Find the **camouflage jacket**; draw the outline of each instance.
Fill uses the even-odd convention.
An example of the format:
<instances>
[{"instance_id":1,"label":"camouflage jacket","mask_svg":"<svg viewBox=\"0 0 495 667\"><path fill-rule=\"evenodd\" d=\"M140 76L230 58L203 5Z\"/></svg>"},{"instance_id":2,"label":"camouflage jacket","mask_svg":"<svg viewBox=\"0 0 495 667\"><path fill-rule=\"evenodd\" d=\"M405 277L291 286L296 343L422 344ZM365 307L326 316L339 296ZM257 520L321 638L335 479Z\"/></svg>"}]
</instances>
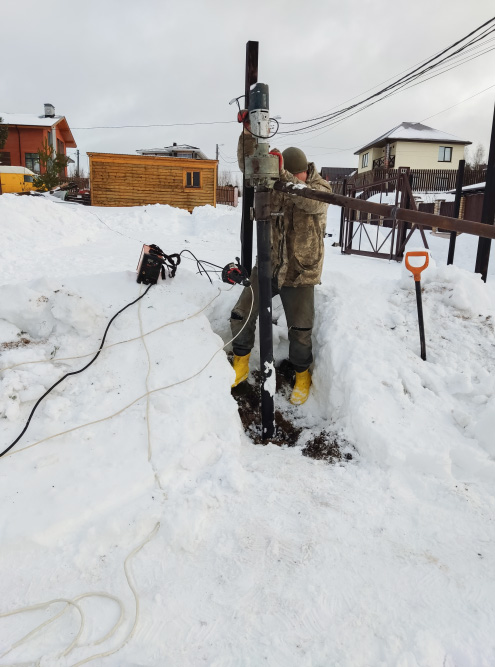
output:
<instances>
[{"instance_id":1,"label":"camouflage jacket","mask_svg":"<svg viewBox=\"0 0 495 667\"><path fill-rule=\"evenodd\" d=\"M324 237L326 226L328 204L321 202L283 193L271 191L271 213L282 213L272 217L271 236L271 256L273 277L277 280L278 286L306 286L319 284L323 267L324 253ZM280 180L305 185L311 189L332 192L331 185L319 175L314 164L309 162L307 180L303 183L286 170L281 171ZM254 136L244 133L239 139L237 155L240 169L244 171L244 156L254 153L255 143Z\"/></svg>"}]
</instances>

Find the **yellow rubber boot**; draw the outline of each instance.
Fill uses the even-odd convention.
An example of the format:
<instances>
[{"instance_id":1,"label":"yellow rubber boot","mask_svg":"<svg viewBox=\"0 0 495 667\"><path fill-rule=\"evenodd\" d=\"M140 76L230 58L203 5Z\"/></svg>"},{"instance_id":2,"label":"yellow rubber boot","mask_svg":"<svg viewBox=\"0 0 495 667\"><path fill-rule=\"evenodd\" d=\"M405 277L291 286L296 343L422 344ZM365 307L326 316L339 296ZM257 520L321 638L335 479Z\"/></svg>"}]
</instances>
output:
<instances>
[{"instance_id":1,"label":"yellow rubber boot","mask_svg":"<svg viewBox=\"0 0 495 667\"><path fill-rule=\"evenodd\" d=\"M294 387L290 398L290 402L294 405L301 405L306 402L308 398L311 384L311 375L309 370L301 372L296 372L296 378Z\"/></svg>"},{"instance_id":2,"label":"yellow rubber boot","mask_svg":"<svg viewBox=\"0 0 495 667\"><path fill-rule=\"evenodd\" d=\"M234 354L233 361L233 367L235 371L236 375L234 383L233 382L232 387L235 387L242 382L246 380L249 374L249 362L250 354L239 356Z\"/></svg>"}]
</instances>

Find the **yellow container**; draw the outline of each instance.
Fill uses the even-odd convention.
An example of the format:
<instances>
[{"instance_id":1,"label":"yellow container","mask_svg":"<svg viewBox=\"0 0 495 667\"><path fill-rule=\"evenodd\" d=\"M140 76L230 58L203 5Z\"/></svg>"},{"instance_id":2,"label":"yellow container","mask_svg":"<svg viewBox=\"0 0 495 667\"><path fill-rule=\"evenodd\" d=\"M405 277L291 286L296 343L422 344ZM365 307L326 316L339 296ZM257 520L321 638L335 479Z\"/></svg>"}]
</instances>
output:
<instances>
[{"instance_id":1,"label":"yellow container","mask_svg":"<svg viewBox=\"0 0 495 667\"><path fill-rule=\"evenodd\" d=\"M35 173L25 167L17 166L0 166L0 194L24 192L33 190L33 180L36 175Z\"/></svg>"}]
</instances>

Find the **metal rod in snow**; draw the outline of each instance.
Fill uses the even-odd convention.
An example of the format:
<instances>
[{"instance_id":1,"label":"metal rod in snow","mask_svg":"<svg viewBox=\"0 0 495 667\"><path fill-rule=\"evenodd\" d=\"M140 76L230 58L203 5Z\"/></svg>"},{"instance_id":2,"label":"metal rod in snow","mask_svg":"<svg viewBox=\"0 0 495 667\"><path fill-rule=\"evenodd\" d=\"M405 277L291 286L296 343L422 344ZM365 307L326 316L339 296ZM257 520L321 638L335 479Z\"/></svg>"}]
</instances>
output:
<instances>
[{"instance_id":1,"label":"metal rod in snow","mask_svg":"<svg viewBox=\"0 0 495 667\"><path fill-rule=\"evenodd\" d=\"M271 256L271 238L270 192L267 188L257 187L255 193L255 206L257 225L259 304L260 358L260 368L262 376L261 383L261 401L262 435L264 440L271 438L274 433L274 395L276 386L275 371L273 360L272 303L272 292L271 281L272 277Z\"/></svg>"},{"instance_id":2,"label":"metal rod in snow","mask_svg":"<svg viewBox=\"0 0 495 667\"><path fill-rule=\"evenodd\" d=\"M251 215L254 199L254 188L246 183L245 175L243 173L242 219L241 224L241 264L247 271L250 276L252 267L253 222ZM249 95L251 86L257 82L258 76L258 59L259 43L256 41L248 41L246 45L245 91L244 109L249 107Z\"/></svg>"},{"instance_id":3,"label":"metal rod in snow","mask_svg":"<svg viewBox=\"0 0 495 667\"><path fill-rule=\"evenodd\" d=\"M422 360L426 360L426 350L425 335L422 302L421 285L421 281L415 281L415 287L417 303L418 317L418 321L420 337L420 346L421 356Z\"/></svg>"}]
</instances>

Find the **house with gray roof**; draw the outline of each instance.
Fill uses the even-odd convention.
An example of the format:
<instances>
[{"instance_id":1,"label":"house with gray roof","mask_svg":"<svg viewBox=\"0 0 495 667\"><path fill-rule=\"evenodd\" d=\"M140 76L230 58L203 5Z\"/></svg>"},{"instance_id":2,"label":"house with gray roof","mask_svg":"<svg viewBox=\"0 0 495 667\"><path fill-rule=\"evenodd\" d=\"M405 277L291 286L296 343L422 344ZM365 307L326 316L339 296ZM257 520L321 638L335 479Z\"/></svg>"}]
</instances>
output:
<instances>
[{"instance_id":1,"label":"house with gray roof","mask_svg":"<svg viewBox=\"0 0 495 667\"><path fill-rule=\"evenodd\" d=\"M457 169L459 160L464 159L464 148L472 142L416 122L404 122L354 152L358 157L358 174L375 169L406 167L413 169Z\"/></svg>"}]
</instances>

